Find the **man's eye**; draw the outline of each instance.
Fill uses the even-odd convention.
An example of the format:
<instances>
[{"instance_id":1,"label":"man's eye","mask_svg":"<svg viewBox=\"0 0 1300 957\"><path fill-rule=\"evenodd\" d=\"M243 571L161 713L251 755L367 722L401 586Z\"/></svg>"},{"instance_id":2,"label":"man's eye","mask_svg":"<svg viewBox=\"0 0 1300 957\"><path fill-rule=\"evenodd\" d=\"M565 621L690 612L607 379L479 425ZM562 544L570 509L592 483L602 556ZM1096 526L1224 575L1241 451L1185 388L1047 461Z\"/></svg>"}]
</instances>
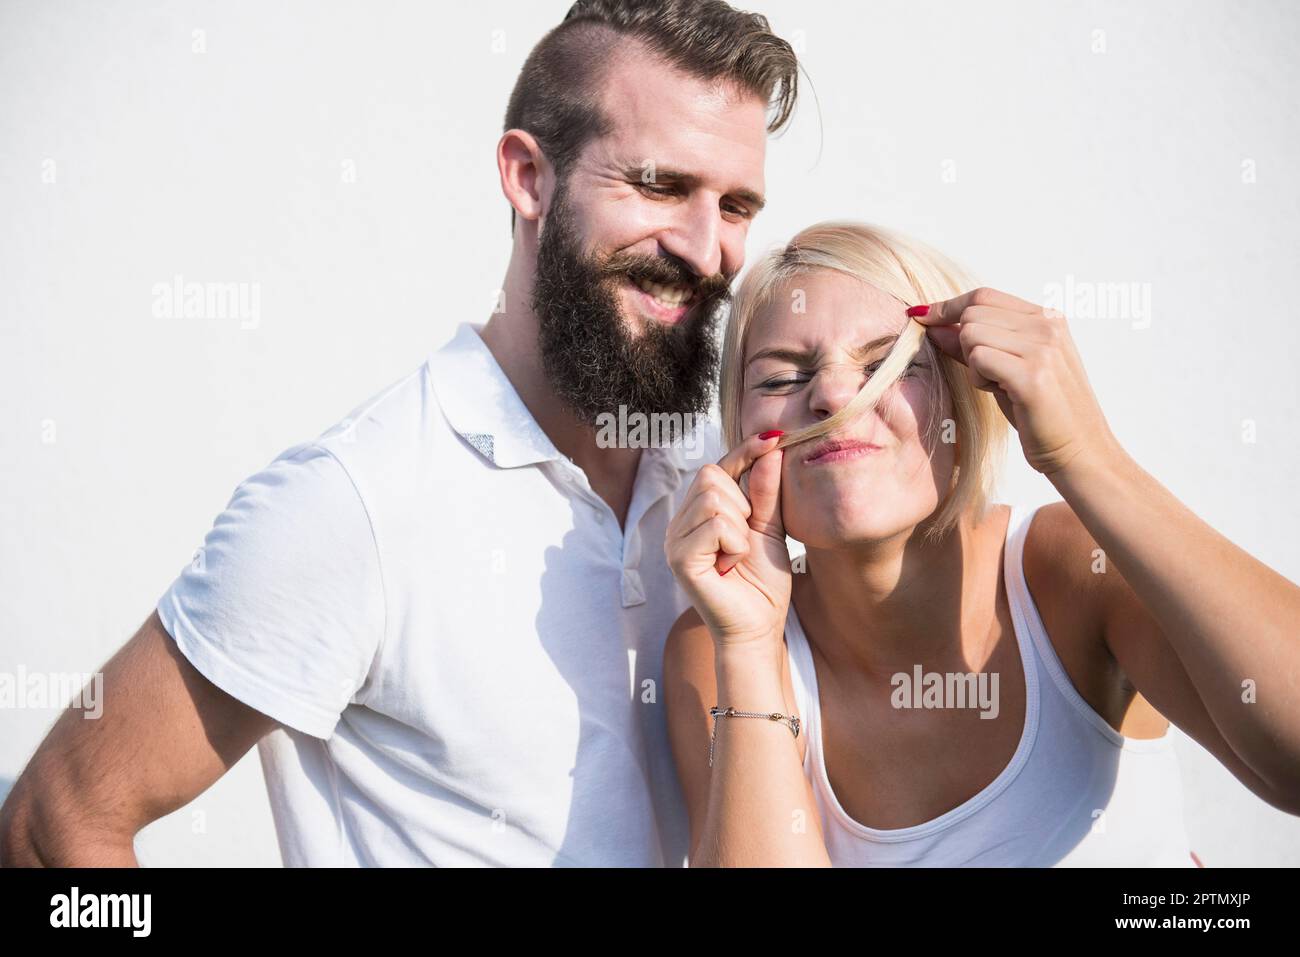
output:
<instances>
[{"instance_id":1,"label":"man's eye","mask_svg":"<svg viewBox=\"0 0 1300 957\"><path fill-rule=\"evenodd\" d=\"M634 184L641 191L655 195L665 196L670 195L673 191L672 187L643 183L638 182Z\"/></svg>"},{"instance_id":2,"label":"man's eye","mask_svg":"<svg viewBox=\"0 0 1300 957\"><path fill-rule=\"evenodd\" d=\"M747 207L742 207L731 204L729 209L727 206L723 206L724 211L747 219L752 218L752 214Z\"/></svg>"}]
</instances>

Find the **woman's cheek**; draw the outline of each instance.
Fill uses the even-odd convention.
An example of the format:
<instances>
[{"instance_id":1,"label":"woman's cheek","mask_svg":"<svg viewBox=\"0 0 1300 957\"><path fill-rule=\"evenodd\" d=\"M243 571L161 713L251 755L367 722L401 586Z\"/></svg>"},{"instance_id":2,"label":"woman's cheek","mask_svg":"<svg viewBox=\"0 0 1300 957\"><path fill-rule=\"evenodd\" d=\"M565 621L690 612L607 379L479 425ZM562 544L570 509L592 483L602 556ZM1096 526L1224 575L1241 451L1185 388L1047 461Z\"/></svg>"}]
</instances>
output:
<instances>
[{"instance_id":1,"label":"woman's cheek","mask_svg":"<svg viewBox=\"0 0 1300 957\"><path fill-rule=\"evenodd\" d=\"M741 440L756 433L757 429L755 424L762 413L762 398L752 398L744 401L742 407L740 423Z\"/></svg>"},{"instance_id":2,"label":"woman's cheek","mask_svg":"<svg viewBox=\"0 0 1300 957\"><path fill-rule=\"evenodd\" d=\"M786 403L782 402L780 397L758 397L745 403L741 416L741 434L742 440L760 432L775 429L791 431L793 427L785 422Z\"/></svg>"},{"instance_id":3,"label":"woman's cheek","mask_svg":"<svg viewBox=\"0 0 1300 957\"><path fill-rule=\"evenodd\" d=\"M821 517L815 503L810 503L795 482L789 480L789 467L783 469L783 479L781 489L781 498L782 520L786 533L798 541L805 542L810 538L817 538L819 530L818 518Z\"/></svg>"}]
</instances>

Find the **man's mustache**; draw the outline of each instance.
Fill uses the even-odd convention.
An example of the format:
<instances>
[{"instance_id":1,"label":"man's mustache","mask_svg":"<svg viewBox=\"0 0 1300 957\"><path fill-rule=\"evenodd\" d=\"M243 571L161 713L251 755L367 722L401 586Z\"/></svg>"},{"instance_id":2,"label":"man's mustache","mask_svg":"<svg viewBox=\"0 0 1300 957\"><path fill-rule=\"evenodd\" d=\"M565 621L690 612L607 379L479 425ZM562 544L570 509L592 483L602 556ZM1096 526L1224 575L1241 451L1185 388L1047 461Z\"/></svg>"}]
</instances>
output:
<instances>
[{"instance_id":1,"label":"man's mustache","mask_svg":"<svg viewBox=\"0 0 1300 957\"><path fill-rule=\"evenodd\" d=\"M661 285L681 285L693 292L692 304L715 299L723 299L730 295L731 278L720 273L709 277L699 277L683 263L674 257L657 257L626 254L614 254L599 268L602 278L624 278L629 276L634 279Z\"/></svg>"}]
</instances>

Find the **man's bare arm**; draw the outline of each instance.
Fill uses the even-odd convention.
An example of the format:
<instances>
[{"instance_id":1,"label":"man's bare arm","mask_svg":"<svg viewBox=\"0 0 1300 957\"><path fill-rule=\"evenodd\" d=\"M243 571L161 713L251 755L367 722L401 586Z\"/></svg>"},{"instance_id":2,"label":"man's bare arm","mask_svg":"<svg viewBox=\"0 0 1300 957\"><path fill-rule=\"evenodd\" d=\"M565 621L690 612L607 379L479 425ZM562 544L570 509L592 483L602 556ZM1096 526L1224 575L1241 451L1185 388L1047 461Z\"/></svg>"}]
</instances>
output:
<instances>
[{"instance_id":1,"label":"man's bare arm","mask_svg":"<svg viewBox=\"0 0 1300 957\"><path fill-rule=\"evenodd\" d=\"M81 708L66 709L37 750L0 810L0 866L138 866L132 844L139 829L192 801L232 767L261 737L278 727L277 722L216 687L190 664L164 629L156 611L103 668L103 707L99 718L87 719Z\"/></svg>"}]
</instances>

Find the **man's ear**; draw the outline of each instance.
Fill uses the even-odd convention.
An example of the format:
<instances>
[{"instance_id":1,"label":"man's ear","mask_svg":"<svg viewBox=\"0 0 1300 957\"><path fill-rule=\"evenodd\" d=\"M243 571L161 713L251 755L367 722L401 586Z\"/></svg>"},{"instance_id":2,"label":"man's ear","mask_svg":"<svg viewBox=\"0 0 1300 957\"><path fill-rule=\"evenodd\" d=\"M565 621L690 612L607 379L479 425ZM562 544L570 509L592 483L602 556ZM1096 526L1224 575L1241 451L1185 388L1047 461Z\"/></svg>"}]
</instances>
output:
<instances>
[{"instance_id":1,"label":"man's ear","mask_svg":"<svg viewBox=\"0 0 1300 957\"><path fill-rule=\"evenodd\" d=\"M498 143L496 154L502 190L517 216L526 220L537 220L542 214L542 196L553 180L553 172L538 143L532 135L523 130L511 129L504 133Z\"/></svg>"}]
</instances>

